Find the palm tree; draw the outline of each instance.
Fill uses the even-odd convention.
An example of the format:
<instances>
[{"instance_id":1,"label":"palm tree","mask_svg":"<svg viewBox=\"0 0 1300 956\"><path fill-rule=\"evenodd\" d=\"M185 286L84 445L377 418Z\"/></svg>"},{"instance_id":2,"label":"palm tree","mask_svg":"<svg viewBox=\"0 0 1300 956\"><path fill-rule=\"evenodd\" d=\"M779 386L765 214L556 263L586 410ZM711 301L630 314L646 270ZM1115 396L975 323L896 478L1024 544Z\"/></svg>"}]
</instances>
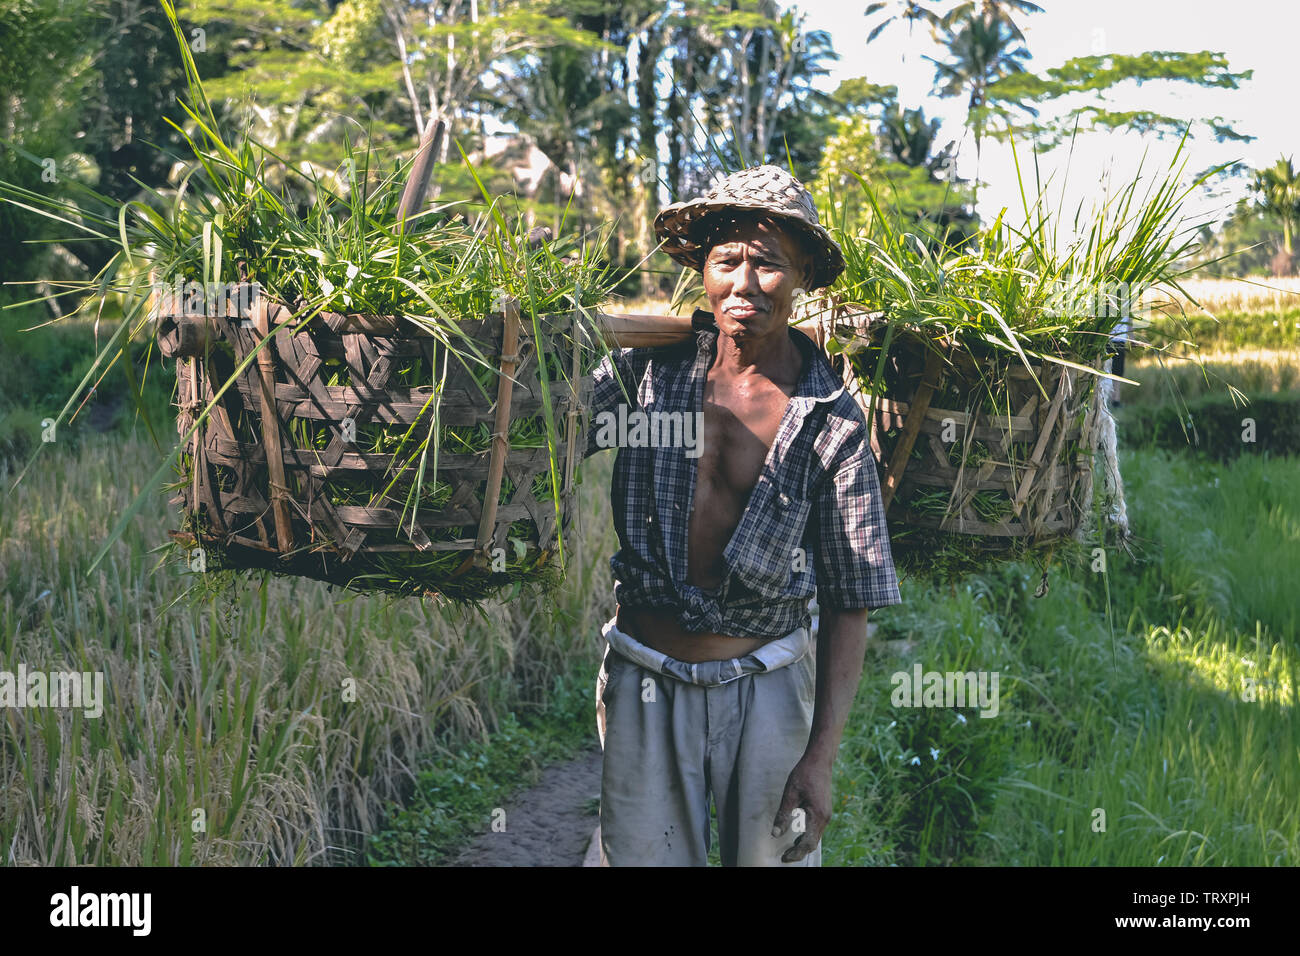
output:
<instances>
[{"instance_id":1,"label":"palm tree","mask_svg":"<svg viewBox=\"0 0 1300 956\"><path fill-rule=\"evenodd\" d=\"M950 142L936 154L932 154L941 125L940 119L927 119L922 108L904 109L896 102L882 114L880 130L883 144L899 163L912 167L921 167L935 175L944 170L950 162L955 143Z\"/></svg>"},{"instance_id":2,"label":"palm tree","mask_svg":"<svg viewBox=\"0 0 1300 956\"><path fill-rule=\"evenodd\" d=\"M869 4L864 12L864 16L871 17L883 11L888 13L872 28L865 43L870 44L880 36L888 27L897 22L905 22L908 27L909 42L916 23L923 21L933 28L938 28L945 18L939 14L934 4L925 4L911 0L888 0L888 2L874 2Z\"/></svg>"},{"instance_id":3,"label":"palm tree","mask_svg":"<svg viewBox=\"0 0 1300 956\"><path fill-rule=\"evenodd\" d=\"M1297 221L1300 220L1300 175L1294 167L1292 158L1280 157L1274 165L1255 173L1252 190L1257 195L1257 208L1280 221L1283 230L1282 253L1284 261L1274 260L1274 272L1278 275L1288 274L1294 270L1295 260L1293 244L1293 237Z\"/></svg>"},{"instance_id":4,"label":"palm tree","mask_svg":"<svg viewBox=\"0 0 1300 956\"><path fill-rule=\"evenodd\" d=\"M947 24L943 42L949 55L945 61L926 56L936 67L935 88L942 96L968 95L968 124L974 135L977 168L975 187L977 192L982 139L987 126L987 89L994 81L1011 74L1026 72L1022 61L1029 59L1030 53L1019 41L1006 21L991 14L976 13L963 20Z\"/></svg>"},{"instance_id":5,"label":"palm tree","mask_svg":"<svg viewBox=\"0 0 1300 956\"><path fill-rule=\"evenodd\" d=\"M949 27L952 23L963 21L977 15L985 19L999 20L1007 26L1015 40L1023 42L1025 38L1019 27L1012 18L1012 13L1030 14L1044 12L1042 7L1027 0L965 0L942 17L942 26Z\"/></svg>"}]
</instances>

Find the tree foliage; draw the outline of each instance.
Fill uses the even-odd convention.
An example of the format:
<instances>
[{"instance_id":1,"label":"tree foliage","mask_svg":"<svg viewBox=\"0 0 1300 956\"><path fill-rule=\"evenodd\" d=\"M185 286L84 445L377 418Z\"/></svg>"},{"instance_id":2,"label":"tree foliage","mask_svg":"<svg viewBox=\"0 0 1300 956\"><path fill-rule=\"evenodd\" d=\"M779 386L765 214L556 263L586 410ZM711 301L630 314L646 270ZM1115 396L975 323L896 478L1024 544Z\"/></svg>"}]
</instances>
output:
<instances>
[{"instance_id":1,"label":"tree foliage","mask_svg":"<svg viewBox=\"0 0 1300 956\"><path fill-rule=\"evenodd\" d=\"M751 163L776 162L810 183L820 180L824 202L858 172L875 181L909 222L964 231L973 221L971 187L954 176L955 143L938 143L939 125L920 110L899 105L896 89L859 76L827 95L821 82L838 56L829 34L811 29L800 7L773 0L184 0L177 6L186 40L223 125L247 130L291 166L346 194L352 180L340 164L349 143L374 147L390 172L413 154L422 132L438 119L449 126L432 193L477 201L477 187L460 158L463 149L492 195L516 194L512 212L567 232L613 221L608 253L625 268L641 262L655 248L652 220L663 204L699 195L724 173ZM158 0L0 0L0 95L7 106L0 134L0 179L50 197L85 182L115 201L169 194L189 171L176 161L184 86L176 45ZM1030 72L1022 22L1042 9L1028 0L892 0L864 4L873 42L890 31L934 38L936 91L964 99L977 153L985 136L1025 135L1050 146L1075 128L1122 128L1162 134L1186 126L1187 119L1113 105L1116 92L1154 81L1236 90L1251 72L1232 72L1222 54L1162 52L1078 57L1046 71ZM0 204L0 263L6 276L94 274L113 252L112 237L62 245L50 243L48 223L11 204ZM676 268L659 255L634 291L649 293ZM1197 128L1220 139L1246 139L1226 119L1196 118ZM1294 232L1273 210L1259 214L1286 235Z\"/></svg>"},{"instance_id":2,"label":"tree foliage","mask_svg":"<svg viewBox=\"0 0 1300 956\"><path fill-rule=\"evenodd\" d=\"M935 89L944 96L966 96L968 114L967 123L973 133L977 164L976 178L978 187L978 169L983 139L989 124L989 88L1000 79L1025 72L1024 62L1030 55L1006 20L991 13L972 13L961 19L944 21L943 41L948 56L944 60L928 57L935 66Z\"/></svg>"},{"instance_id":3,"label":"tree foliage","mask_svg":"<svg viewBox=\"0 0 1300 956\"><path fill-rule=\"evenodd\" d=\"M1060 144L1077 129L1126 129L1157 136L1180 135L1190 127L1201 127L1218 141L1249 141L1252 137L1240 133L1223 117L1197 118L1178 117L1149 110L1116 110L1108 106L1116 90L1130 83L1137 87L1150 82L1183 83L1200 87L1236 90L1254 71L1233 72L1222 53L1209 52L1150 51L1135 55L1107 54L1072 58L1059 67L1049 68L1041 73L1013 72L990 84L987 93L990 113L1004 121L991 133L1003 139L1010 135L1037 140L1045 149ZM1043 108L1074 94L1092 94L1093 102L1082 103L1042 121L1036 119Z\"/></svg>"}]
</instances>

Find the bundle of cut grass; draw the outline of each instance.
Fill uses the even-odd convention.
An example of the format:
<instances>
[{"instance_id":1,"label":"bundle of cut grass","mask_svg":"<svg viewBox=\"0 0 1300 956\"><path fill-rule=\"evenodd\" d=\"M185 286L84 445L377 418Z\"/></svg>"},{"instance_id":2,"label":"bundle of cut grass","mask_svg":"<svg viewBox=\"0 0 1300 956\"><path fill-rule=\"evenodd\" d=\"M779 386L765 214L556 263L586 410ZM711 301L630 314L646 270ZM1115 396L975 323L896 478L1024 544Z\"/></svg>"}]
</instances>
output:
<instances>
[{"instance_id":1,"label":"bundle of cut grass","mask_svg":"<svg viewBox=\"0 0 1300 956\"><path fill-rule=\"evenodd\" d=\"M264 569L397 594L436 593L456 601L476 602L506 588L555 581L585 437L580 405L603 344L593 307L606 297L613 278L596 252L604 242L533 240L522 216L510 220L479 182L486 213L470 222L466 203L447 203L413 216L398 213L404 170L381 174L371 148L347 148L342 194L245 137L230 146L220 133L174 12L165 2L188 74L191 100L182 134L191 150L190 170L175 193L115 207L91 192L76 207L8 187L8 199L121 245L113 261L85 288L89 308L120 296L124 319L82 384L120 357L130 339L155 333L163 357L177 360L178 443L99 553L98 561L144 500L172 471L185 521L173 535L192 569Z\"/></svg>"},{"instance_id":2,"label":"bundle of cut grass","mask_svg":"<svg viewBox=\"0 0 1300 956\"><path fill-rule=\"evenodd\" d=\"M1107 372L1107 345L1121 319L1132 322L1130 340L1159 350L1177 340L1142 342L1143 310L1161 312L1177 330L1195 227L1182 223L1180 207L1194 185L1183 188L1172 163L1161 182L1141 198L1137 178L1085 222L1076 216L1073 236L1062 240L1041 199L1025 209L1026 228L1013 229L1000 218L961 248L906 232L882 208L869 184L861 179L871 220L861 228L842 221L835 227L848 266L821 309L822 337L869 419L873 449L878 457L895 559L901 567L942 575L958 575L997 560L1041 551L1074 550L1092 521L1094 461L1109 413L1099 381L1106 378L1137 384Z\"/></svg>"}]
</instances>

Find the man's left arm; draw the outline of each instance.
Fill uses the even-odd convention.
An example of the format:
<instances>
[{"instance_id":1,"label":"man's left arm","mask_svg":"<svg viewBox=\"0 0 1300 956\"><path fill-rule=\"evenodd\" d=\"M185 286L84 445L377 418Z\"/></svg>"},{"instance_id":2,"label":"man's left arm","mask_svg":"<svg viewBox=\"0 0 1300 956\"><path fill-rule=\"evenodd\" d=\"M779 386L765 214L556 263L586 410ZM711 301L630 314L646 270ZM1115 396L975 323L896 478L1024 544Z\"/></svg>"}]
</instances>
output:
<instances>
[{"instance_id":1,"label":"man's left arm","mask_svg":"<svg viewBox=\"0 0 1300 956\"><path fill-rule=\"evenodd\" d=\"M783 862L798 862L816 847L830 818L832 809L832 769L839 745L860 681L867 642L867 608L848 610L825 610L821 612L817 638L815 703L812 729L805 753L790 774L774 826L774 836L784 835L797 808L803 811L804 831L782 857Z\"/></svg>"},{"instance_id":2,"label":"man's left arm","mask_svg":"<svg viewBox=\"0 0 1300 956\"><path fill-rule=\"evenodd\" d=\"M797 862L815 849L830 818L832 768L860 680L867 643L867 610L901 603L874 458L865 439L865 424L831 468L832 475L818 495L812 540L820 619L817 639L815 700L812 726L806 751L791 772L774 825L774 836L784 835L792 825L795 809L803 810L803 832L782 857L783 862Z\"/></svg>"}]
</instances>

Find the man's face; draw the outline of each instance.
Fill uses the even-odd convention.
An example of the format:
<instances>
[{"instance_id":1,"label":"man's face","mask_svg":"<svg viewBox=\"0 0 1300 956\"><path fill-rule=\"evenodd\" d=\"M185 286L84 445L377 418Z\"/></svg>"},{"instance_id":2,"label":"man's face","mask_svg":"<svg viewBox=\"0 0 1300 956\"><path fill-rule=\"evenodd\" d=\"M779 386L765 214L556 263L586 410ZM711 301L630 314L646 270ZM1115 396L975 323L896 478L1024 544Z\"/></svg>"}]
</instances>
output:
<instances>
[{"instance_id":1,"label":"man's face","mask_svg":"<svg viewBox=\"0 0 1300 956\"><path fill-rule=\"evenodd\" d=\"M720 332L740 340L762 338L787 322L792 310L794 291L805 286L808 258L795 237L788 231L766 221L749 218L725 225L717 235L704 263L703 284Z\"/></svg>"}]
</instances>

